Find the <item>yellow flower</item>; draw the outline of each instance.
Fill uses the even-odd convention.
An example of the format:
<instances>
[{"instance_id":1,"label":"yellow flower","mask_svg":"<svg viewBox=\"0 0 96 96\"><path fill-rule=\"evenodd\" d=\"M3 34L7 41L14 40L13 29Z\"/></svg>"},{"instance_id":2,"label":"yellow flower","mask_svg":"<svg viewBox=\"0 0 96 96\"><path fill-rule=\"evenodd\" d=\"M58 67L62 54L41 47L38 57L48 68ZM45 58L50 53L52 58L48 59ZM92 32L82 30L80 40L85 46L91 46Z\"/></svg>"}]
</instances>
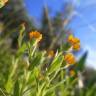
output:
<instances>
[{"instance_id":1,"label":"yellow flower","mask_svg":"<svg viewBox=\"0 0 96 96\"><path fill-rule=\"evenodd\" d=\"M37 31L32 32L34 31L31 32L29 33L29 37L30 39L35 38L38 42L42 40L42 34Z\"/></svg>"},{"instance_id":2,"label":"yellow flower","mask_svg":"<svg viewBox=\"0 0 96 96\"><path fill-rule=\"evenodd\" d=\"M48 52L48 56L50 57L54 57L54 52L55 51L51 50L49 51Z\"/></svg>"},{"instance_id":3,"label":"yellow flower","mask_svg":"<svg viewBox=\"0 0 96 96\"><path fill-rule=\"evenodd\" d=\"M9 1L7 0L3 0L3 3L7 3Z\"/></svg>"},{"instance_id":4,"label":"yellow flower","mask_svg":"<svg viewBox=\"0 0 96 96\"><path fill-rule=\"evenodd\" d=\"M77 51L80 50L80 43L75 44L73 45L73 49Z\"/></svg>"},{"instance_id":5,"label":"yellow flower","mask_svg":"<svg viewBox=\"0 0 96 96\"><path fill-rule=\"evenodd\" d=\"M74 70L70 70L69 74L70 72L70 76L72 76L72 77L76 75L74 74L76 74Z\"/></svg>"},{"instance_id":6,"label":"yellow flower","mask_svg":"<svg viewBox=\"0 0 96 96\"><path fill-rule=\"evenodd\" d=\"M68 41L68 42L72 44L73 49L77 51L80 50L80 41L77 37L76 39L72 34L70 36L69 34Z\"/></svg>"},{"instance_id":7,"label":"yellow flower","mask_svg":"<svg viewBox=\"0 0 96 96\"><path fill-rule=\"evenodd\" d=\"M65 61L69 64L74 64L76 61L74 55L72 53L68 53L67 54L66 53L64 57Z\"/></svg>"},{"instance_id":8,"label":"yellow flower","mask_svg":"<svg viewBox=\"0 0 96 96\"><path fill-rule=\"evenodd\" d=\"M73 37L72 33L70 36L69 34L68 41L69 42L71 42L73 38Z\"/></svg>"},{"instance_id":9,"label":"yellow flower","mask_svg":"<svg viewBox=\"0 0 96 96\"><path fill-rule=\"evenodd\" d=\"M2 8L8 1L9 0L0 0L0 8Z\"/></svg>"},{"instance_id":10,"label":"yellow flower","mask_svg":"<svg viewBox=\"0 0 96 96\"><path fill-rule=\"evenodd\" d=\"M72 45L78 43L80 43L80 41L77 37L76 39L72 34L70 36L69 34L68 41L68 42L72 44Z\"/></svg>"}]
</instances>

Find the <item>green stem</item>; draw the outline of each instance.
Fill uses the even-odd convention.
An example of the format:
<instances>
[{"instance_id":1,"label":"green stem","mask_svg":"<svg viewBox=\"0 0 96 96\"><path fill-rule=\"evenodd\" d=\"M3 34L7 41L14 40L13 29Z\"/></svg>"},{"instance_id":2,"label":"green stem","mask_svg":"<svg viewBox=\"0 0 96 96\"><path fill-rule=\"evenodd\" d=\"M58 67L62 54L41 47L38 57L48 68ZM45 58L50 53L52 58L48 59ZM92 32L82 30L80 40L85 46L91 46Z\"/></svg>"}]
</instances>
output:
<instances>
[{"instance_id":1,"label":"green stem","mask_svg":"<svg viewBox=\"0 0 96 96\"><path fill-rule=\"evenodd\" d=\"M65 79L62 80L62 81L57 84L46 91L46 93L47 93L53 90L57 87L59 86L67 80Z\"/></svg>"},{"instance_id":2,"label":"green stem","mask_svg":"<svg viewBox=\"0 0 96 96\"><path fill-rule=\"evenodd\" d=\"M1 93L2 91L3 96L6 96L2 89L0 88Z\"/></svg>"}]
</instances>

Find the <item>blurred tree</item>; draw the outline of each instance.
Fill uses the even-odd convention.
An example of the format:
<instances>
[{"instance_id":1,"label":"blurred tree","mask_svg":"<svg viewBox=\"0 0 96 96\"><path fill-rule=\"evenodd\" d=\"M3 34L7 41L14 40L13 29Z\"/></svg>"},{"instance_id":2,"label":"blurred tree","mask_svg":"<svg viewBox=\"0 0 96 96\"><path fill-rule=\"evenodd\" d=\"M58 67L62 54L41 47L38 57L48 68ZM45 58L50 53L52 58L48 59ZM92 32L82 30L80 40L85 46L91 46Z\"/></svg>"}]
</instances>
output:
<instances>
[{"instance_id":1,"label":"blurred tree","mask_svg":"<svg viewBox=\"0 0 96 96\"><path fill-rule=\"evenodd\" d=\"M27 31L29 29L30 31L30 27L32 27L33 26L32 21L31 19L31 22L27 14L26 15L26 11L24 5L24 1L22 0L12 0L8 1L9 2L5 5L7 6L4 6L4 7L0 9L0 21L3 22L5 27L4 28L5 32L8 32L9 29L9 31L15 28L15 30L17 26L18 28L18 24L19 25L23 22L25 22L28 28L27 27Z\"/></svg>"},{"instance_id":2,"label":"blurred tree","mask_svg":"<svg viewBox=\"0 0 96 96\"><path fill-rule=\"evenodd\" d=\"M90 88L91 87L95 84L96 84L96 70L92 68L88 67L86 67L83 73L83 75L85 79L84 80L85 86Z\"/></svg>"},{"instance_id":3,"label":"blurred tree","mask_svg":"<svg viewBox=\"0 0 96 96\"><path fill-rule=\"evenodd\" d=\"M72 12L73 6L71 4L67 3L65 7L65 4L62 12L62 10L58 12L57 12L55 16L51 17L47 6L45 5L43 9L41 23L41 28L39 30L41 31L44 36L44 38L41 44L41 48L50 49L57 49L62 43L63 42L64 44L64 40L65 42L67 36L72 33L71 32L71 31L68 27L69 24L72 18Z\"/></svg>"},{"instance_id":4,"label":"blurred tree","mask_svg":"<svg viewBox=\"0 0 96 96\"><path fill-rule=\"evenodd\" d=\"M43 35L43 39L40 45L40 49L57 49L62 43L63 42L64 44L64 40L65 42L67 36L71 33L70 28L69 30L68 26L72 18L72 12L73 6L69 3L65 4L63 10L60 11L56 13L56 15L52 17L50 15L48 7L45 5L42 13L41 20L41 26L39 29L38 27L34 21L33 22L34 18L31 21L30 19L26 13L26 11L24 5L24 1L22 0L10 0L4 7L0 9L0 22L4 25L2 30L1 35L2 38L5 37L11 36L13 39L12 43L13 47L16 47L17 40L19 31L20 30L19 27L21 23L25 23L26 24L26 28L25 32L27 33L31 31L32 30L36 30L37 27L38 29Z\"/></svg>"},{"instance_id":5,"label":"blurred tree","mask_svg":"<svg viewBox=\"0 0 96 96\"><path fill-rule=\"evenodd\" d=\"M30 31L30 30L34 29L34 27L32 23L33 23L33 20L30 20L30 19L26 13L26 11L24 5L24 1L22 0L9 0L7 4L6 2L6 6L2 7L0 10L0 24L3 24L4 25L2 30L1 35L2 38L12 36L10 37L14 39L13 40L12 43L13 41L13 46L15 46L15 44L17 41L19 31L19 27L21 23L25 23L26 25L26 32Z\"/></svg>"}]
</instances>

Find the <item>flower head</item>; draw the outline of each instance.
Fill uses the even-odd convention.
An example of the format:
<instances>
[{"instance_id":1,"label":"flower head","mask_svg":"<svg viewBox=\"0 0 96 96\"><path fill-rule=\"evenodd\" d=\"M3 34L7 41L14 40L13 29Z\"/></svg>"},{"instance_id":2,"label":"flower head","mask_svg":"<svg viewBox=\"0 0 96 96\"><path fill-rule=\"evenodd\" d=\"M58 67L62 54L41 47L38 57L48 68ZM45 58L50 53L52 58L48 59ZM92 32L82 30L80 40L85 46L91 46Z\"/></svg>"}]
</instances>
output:
<instances>
[{"instance_id":1,"label":"flower head","mask_svg":"<svg viewBox=\"0 0 96 96\"><path fill-rule=\"evenodd\" d=\"M42 34L37 31L33 31L29 33L29 37L30 39L35 38L38 42L41 41L42 37Z\"/></svg>"},{"instance_id":2,"label":"flower head","mask_svg":"<svg viewBox=\"0 0 96 96\"><path fill-rule=\"evenodd\" d=\"M48 53L49 58L50 57L54 57L54 51L53 50L49 50Z\"/></svg>"},{"instance_id":3,"label":"flower head","mask_svg":"<svg viewBox=\"0 0 96 96\"><path fill-rule=\"evenodd\" d=\"M69 53L65 54L64 58L65 60L68 64L72 64L76 63L76 61L74 55L72 53Z\"/></svg>"},{"instance_id":4,"label":"flower head","mask_svg":"<svg viewBox=\"0 0 96 96\"><path fill-rule=\"evenodd\" d=\"M4 6L8 1L9 0L0 0L0 8Z\"/></svg>"},{"instance_id":5,"label":"flower head","mask_svg":"<svg viewBox=\"0 0 96 96\"><path fill-rule=\"evenodd\" d=\"M68 38L68 42L71 42L73 38L73 35L71 33Z\"/></svg>"},{"instance_id":6,"label":"flower head","mask_svg":"<svg viewBox=\"0 0 96 96\"><path fill-rule=\"evenodd\" d=\"M80 50L80 41L77 37L76 39L72 34L70 36L69 34L68 41L72 46L73 49L77 51Z\"/></svg>"},{"instance_id":7,"label":"flower head","mask_svg":"<svg viewBox=\"0 0 96 96\"><path fill-rule=\"evenodd\" d=\"M72 77L76 75L74 74L76 74L74 70L70 70L69 72L71 77L72 75Z\"/></svg>"},{"instance_id":8,"label":"flower head","mask_svg":"<svg viewBox=\"0 0 96 96\"><path fill-rule=\"evenodd\" d=\"M73 49L77 51L80 50L80 43L75 44L73 45Z\"/></svg>"},{"instance_id":9,"label":"flower head","mask_svg":"<svg viewBox=\"0 0 96 96\"><path fill-rule=\"evenodd\" d=\"M72 45L78 43L80 43L80 41L77 37L76 39L72 34L70 36L69 34L68 41L68 42L72 44Z\"/></svg>"},{"instance_id":10,"label":"flower head","mask_svg":"<svg viewBox=\"0 0 96 96\"><path fill-rule=\"evenodd\" d=\"M9 1L7 0L1 0L4 2L2 3L7 3Z\"/></svg>"}]
</instances>

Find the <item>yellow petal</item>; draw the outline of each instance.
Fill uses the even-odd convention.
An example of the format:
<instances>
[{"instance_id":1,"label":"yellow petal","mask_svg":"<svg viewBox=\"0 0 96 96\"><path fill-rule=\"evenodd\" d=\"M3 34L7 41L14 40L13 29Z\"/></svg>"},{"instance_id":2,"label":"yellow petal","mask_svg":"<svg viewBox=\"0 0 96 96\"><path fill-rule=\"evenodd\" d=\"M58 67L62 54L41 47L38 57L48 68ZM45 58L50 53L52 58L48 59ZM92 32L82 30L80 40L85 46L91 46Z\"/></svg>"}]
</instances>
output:
<instances>
[{"instance_id":1,"label":"yellow petal","mask_svg":"<svg viewBox=\"0 0 96 96\"><path fill-rule=\"evenodd\" d=\"M79 51L80 49L80 43L75 44L73 45L73 49L76 51Z\"/></svg>"}]
</instances>

